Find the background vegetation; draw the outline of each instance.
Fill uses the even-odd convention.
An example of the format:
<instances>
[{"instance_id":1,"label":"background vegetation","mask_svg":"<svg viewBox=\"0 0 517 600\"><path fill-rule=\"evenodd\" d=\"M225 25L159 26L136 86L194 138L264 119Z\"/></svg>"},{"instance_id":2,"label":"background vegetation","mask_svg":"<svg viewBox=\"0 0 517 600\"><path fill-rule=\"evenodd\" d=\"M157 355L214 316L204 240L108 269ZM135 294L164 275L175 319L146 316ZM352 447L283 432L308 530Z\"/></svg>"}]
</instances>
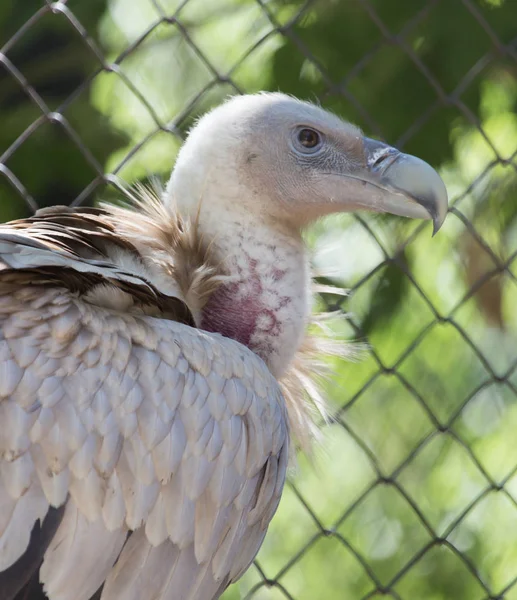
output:
<instances>
[{"instance_id":1,"label":"background vegetation","mask_svg":"<svg viewBox=\"0 0 517 600\"><path fill-rule=\"evenodd\" d=\"M408 600L448 600L517 599L517 310L516 270L517 230L516 162L517 144L517 6L514 0L77 0L52 4L39 0L1 0L0 13L0 221L28 215L33 207L116 198L118 180L133 181L155 174L167 177L183 135L195 117L232 92L276 89L315 101L360 125L369 135L381 137L439 167L448 186L452 209L441 232L431 241L430 225L394 218L365 215L327 219L308 233L316 266L329 280L352 290L338 306L352 317L335 327L346 337L370 341L371 349L359 363L335 363L336 377L328 386L336 421L324 429L325 447L317 452L314 467L302 460L293 485L288 487L257 563L226 595L227 600L251 595L261 600L394 598ZM336 309L336 297L321 300Z\"/></svg>"}]
</instances>

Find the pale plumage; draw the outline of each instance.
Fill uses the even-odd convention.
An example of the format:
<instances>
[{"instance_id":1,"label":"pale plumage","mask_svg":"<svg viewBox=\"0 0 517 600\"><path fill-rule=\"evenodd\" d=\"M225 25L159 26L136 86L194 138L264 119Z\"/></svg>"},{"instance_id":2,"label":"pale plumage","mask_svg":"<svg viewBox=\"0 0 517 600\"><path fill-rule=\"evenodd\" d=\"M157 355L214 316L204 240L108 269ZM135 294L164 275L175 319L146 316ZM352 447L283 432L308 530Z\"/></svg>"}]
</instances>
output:
<instances>
[{"instance_id":1,"label":"pale plumage","mask_svg":"<svg viewBox=\"0 0 517 600\"><path fill-rule=\"evenodd\" d=\"M0 226L0 590L0 598L11 600L37 570L50 600L88 600L102 587L102 600L214 600L247 569L259 549L280 500L290 451L290 430L298 444L307 449L314 432L311 402L322 407L317 391L311 393L310 370L319 371L310 338L303 339L310 319L310 275L299 228L323 213L367 206L368 200L356 181L372 182L372 208L420 217L433 217L436 228L444 220L446 196L428 166L363 137L358 130L322 110L276 93L235 99L200 121L183 149L167 190L161 194L140 187L133 192L134 208L47 209L28 219ZM328 155L296 148L299 129L315 131L333 148ZM336 176L345 190L336 196Z\"/></svg>"},{"instance_id":2,"label":"pale plumage","mask_svg":"<svg viewBox=\"0 0 517 600\"><path fill-rule=\"evenodd\" d=\"M203 333L181 323L137 315L119 314L63 295L62 290L35 287L8 290L9 308L1 306L3 371L16 373L8 378L7 396L0 405L2 428L2 505L7 502L15 508L0 532L0 570L4 570L16 561L24 550L35 520L45 517L48 505L59 506L71 495L63 521L42 565L41 577L51 598L89 598L103 581L122 548L128 529L144 528L149 547L167 538L181 550L193 546L193 554L203 563L211 559L219 583L245 568L253 557L256 547L246 556L240 551L244 532L248 538L256 529L257 546L279 499L287 460L288 447L287 424L280 389L262 361L232 340ZM37 349L37 354L24 370L37 380L33 396L26 396L24 378L14 352L9 351L12 340ZM83 594L76 584L78 565L91 563L102 576L92 590L93 575L85 578ZM31 506L17 511L19 499ZM89 362L84 357L93 351L96 360ZM221 508L225 511L225 519L216 519ZM198 532L193 525L197 519L203 525ZM68 539L65 552L59 538ZM106 552L98 553L100 539ZM110 585L106 586L105 597L110 598ZM71 520L76 526L71 540ZM118 562L125 563L125 549Z\"/></svg>"}]
</instances>

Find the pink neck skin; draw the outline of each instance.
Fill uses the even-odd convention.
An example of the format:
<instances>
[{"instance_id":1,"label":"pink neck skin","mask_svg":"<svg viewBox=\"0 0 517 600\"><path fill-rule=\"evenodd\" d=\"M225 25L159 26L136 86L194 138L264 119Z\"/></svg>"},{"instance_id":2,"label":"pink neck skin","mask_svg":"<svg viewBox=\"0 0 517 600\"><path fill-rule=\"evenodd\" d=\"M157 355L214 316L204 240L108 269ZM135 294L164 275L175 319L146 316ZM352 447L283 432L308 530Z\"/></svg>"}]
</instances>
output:
<instances>
[{"instance_id":1,"label":"pink neck skin","mask_svg":"<svg viewBox=\"0 0 517 600\"><path fill-rule=\"evenodd\" d=\"M240 342L256 353L267 363L277 347L284 332L284 323L279 313L281 309L288 309L294 298L277 291L286 276L286 271L270 265L267 272L259 272L257 260L252 258L241 248L242 255L245 260L245 268L236 265L237 282L223 286L212 296L203 310L201 328L210 332L216 332Z\"/></svg>"}]
</instances>

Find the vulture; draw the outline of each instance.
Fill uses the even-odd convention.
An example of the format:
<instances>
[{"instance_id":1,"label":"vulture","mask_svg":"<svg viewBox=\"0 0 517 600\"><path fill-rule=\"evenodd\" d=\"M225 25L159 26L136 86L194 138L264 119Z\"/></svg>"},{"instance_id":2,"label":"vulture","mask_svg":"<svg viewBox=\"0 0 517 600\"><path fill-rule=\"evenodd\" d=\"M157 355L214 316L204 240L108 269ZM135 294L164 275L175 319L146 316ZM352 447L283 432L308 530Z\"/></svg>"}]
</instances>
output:
<instances>
[{"instance_id":1,"label":"vulture","mask_svg":"<svg viewBox=\"0 0 517 600\"><path fill-rule=\"evenodd\" d=\"M0 226L0 600L45 597L54 600L215 600L248 569L261 546L280 499L292 448L308 448L316 427L312 379L319 369L307 332L311 317L311 273L302 234L308 224L329 213L365 210L432 220L436 233L448 212L447 190L437 172L425 162L366 136L356 127L315 105L279 93L261 93L231 98L199 119L181 148L167 186L133 187L127 205L92 208L52 207Z\"/></svg>"}]
</instances>

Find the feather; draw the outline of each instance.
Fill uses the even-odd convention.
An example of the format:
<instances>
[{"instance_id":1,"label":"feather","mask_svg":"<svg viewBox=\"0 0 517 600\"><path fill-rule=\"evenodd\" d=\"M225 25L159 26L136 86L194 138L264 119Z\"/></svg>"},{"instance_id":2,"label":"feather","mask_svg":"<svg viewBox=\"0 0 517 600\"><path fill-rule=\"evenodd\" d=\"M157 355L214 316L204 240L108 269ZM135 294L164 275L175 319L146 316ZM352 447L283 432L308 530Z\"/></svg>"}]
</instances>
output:
<instances>
[{"instance_id":1,"label":"feather","mask_svg":"<svg viewBox=\"0 0 517 600\"><path fill-rule=\"evenodd\" d=\"M230 505L223 507L213 501L210 493L207 489L196 502L195 517L196 528L195 529L195 553L197 561L200 564L209 560L215 553L220 542L230 528L231 524L230 516L236 512L234 506Z\"/></svg>"},{"instance_id":2,"label":"feather","mask_svg":"<svg viewBox=\"0 0 517 600\"><path fill-rule=\"evenodd\" d=\"M32 444L36 444L47 436L54 424L55 420L53 410L44 407L39 410L35 421L30 430L29 437ZM82 438L78 438L78 442Z\"/></svg>"},{"instance_id":3,"label":"feather","mask_svg":"<svg viewBox=\"0 0 517 600\"><path fill-rule=\"evenodd\" d=\"M184 458L182 467L186 473L191 474L184 482L184 492L189 499L195 502L207 487L214 473L216 466L214 462L208 460L203 456L198 456L190 455Z\"/></svg>"},{"instance_id":4,"label":"feather","mask_svg":"<svg viewBox=\"0 0 517 600\"><path fill-rule=\"evenodd\" d=\"M114 531L121 528L125 522L126 518L126 510L123 489L116 470L111 475L108 481L106 492L102 509L102 514L106 528L110 531Z\"/></svg>"},{"instance_id":5,"label":"feather","mask_svg":"<svg viewBox=\"0 0 517 600\"><path fill-rule=\"evenodd\" d=\"M335 357L345 360L356 360L366 347L358 343L352 343L337 339L326 323L331 319L342 319L347 317L341 314L314 313L304 339L294 357L289 368L279 381L286 404L290 426L295 443L294 447L300 448L306 455L310 456L313 443L320 440L319 423L329 421L329 411L322 391L331 371L327 359Z\"/></svg>"},{"instance_id":6,"label":"feather","mask_svg":"<svg viewBox=\"0 0 517 600\"><path fill-rule=\"evenodd\" d=\"M164 440L155 447L152 452L152 456L157 477L164 485L168 482L172 475L174 475L183 456L187 441L186 432L180 417L178 415L174 420L170 429L170 433L166 436Z\"/></svg>"},{"instance_id":7,"label":"feather","mask_svg":"<svg viewBox=\"0 0 517 600\"><path fill-rule=\"evenodd\" d=\"M42 521L48 510L48 503L38 485L33 483L21 498L14 503L9 497L6 489L0 483L0 505L1 509L0 524L0 573L14 564L25 552L29 544L31 532L36 520Z\"/></svg>"},{"instance_id":8,"label":"feather","mask_svg":"<svg viewBox=\"0 0 517 600\"><path fill-rule=\"evenodd\" d=\"M12 395L22 378L23 374L22 368L13 360L6 360L0 363L0 398L7 398Z\"/></svg>"},{"instance_id":9,"label":"feather","mask_svg":"<svg viewBox=\"0 0 517 600\"><path fill-rule=\"evenodd\" d=\"M184 486L188 477L188 473L184 473L182 468L180 467L179 471L175 474L163 489L163 494L165 506L166 525L170 540L177 545L182 550L194 541L195 519L195 503L187 497L184 490Z\"/></svg>"},{"instance_id":10,"label":"feather","mask_svg":"<svg viewBox=\"0 0 517 600\"><path fill-rule=\"evenodd\" d=\"M27 549L21 557L10 567L0 573L0 600L14 600L18 594L36 574L36 578L39 579L37 573L43 559L44 554L58 527L62 519L65 506L58 509L50 508L42 523L36 522L32 530L29 543Z\"/></svg>"},{"instance_id":11,"label":"feather","mask_svg":"<svg viewBox=\"0 0 517 600\"><path fill-rule=\"evenodd\" d=\"M143 529L138 529L128 539L115 566L108 575L100 600L141 600L145 598L162 598L162 591L180 555L180 550L168 540L157 547L153 547L146 538Z\"/></svg>"},{"instance_id":12,"label":"feather","mask_svg":"<svg viewBox=\"0 0 517 600\"><path fill-rule=\"evenodd\" d=\"M5 401L0 401L0 422L2 426L0 429L0 456L7 460L13 460L26 451L30 445L30 441L28 431L37 417L27 412L17 404L9 400Z\"/></svg>"},{"instance_id":13,"label":"feather","mask_svg":"<svg viewBox=\"0 0 517 600\"><path fill-rule=\"evenodd\" d=\"M26 452L13 461L8 461L4 460L0 462L0 470L1 480L11 498L16 499L20 498L30 486L34 470L34 465L29 452Z\"/></svg>"},{"instance_id":14,"label":"feather","mask_svg":"<svg viewBox=\"0 0 517 600\"><path fill-rule=\"evenodd\" d=\"M248 515L248 522L250 526L256 523L266 511L271 502L275 489L277 480L278 468L278 461L275 457L268 460L265 467L262 481L259 490L255 505L250 511Z\"/></svg>"},{"instance_id":15,"label":"feather","mask_svg":"<svg viewBox=\"0 0 517 600\"><path fill-rule=\"evenodd\" d=\"M145 534L152 546L158 546L164 542L168 537L166 518L165 502L163 493L159 495L147 519L145 526Z\"/></svg>"},{"instance_id":16,"label":"feather","mask_svg":"<svg viewBox=\"0 0 517 600\"><path fill-rule=\"evenodd\" d=\"M127 296L126 308L131 308L136 311L152 314L157 312L172 315L182 322L191 322L191 315L181 297L178 289L168 286L168 294L158 291L143 264L145 260L131 241L115 230L112 213L102 209L84 209L76 210L65 207L55 207L39 210L34 217L12 222L7 226L0 226L0 254L2 262L11 270L2 270L2 285L28 283L47 286L52 282L58 283L75 292L79 290L93 302L106 302L107 294L101 291L109 289ZM12 321L3 325L4 332L10 332L10 337L17 337L23 328L23 322ZM87 348L88 341L79 336L77 349Z\"/></svg>"},{"instance_id":17,"label":"feather","mask_svg":"<svg viewBox=\"0 0 517 600\"><path fill-rule=\"evenodd\" d=\"M44 456L40 446L36 445L32 447L30 454L38 476L39 482L47 500L51 506L58 507L65 502L68 493L70 481L70 475L68 467L60 471L54 472Z\"/></svg>"},{"instance_id":18,"label":"feather","mask_svg":"<svg viewBox=\"0 0 517 600\"><path fill-rule=\"evenodd\" d=\"M135 453L131 443L126 443L116 469L121 488L126 510L126 524L131 529L137 529L147 517L153 507L158 495L160 491L160 485L158 481L150 477L147 483L142 482L142 478L138 476L138 453Z\"/></svg>"},{"instance_id":19,"label":"feather","mask_svg":"<svg viewBox=\"0 0 517 600\"><path fill-rule=\"evenodd\" d=\"M219 580L231 572L237 554L242 552L239 541L251 533L248 528L244 515L241 513L234 519L234 523L220 544L213 557L212 564L212 568L215 578ZM245 558L240 554L240 559Z\"/></svg>"},{"instance_id":20,"label":"feather","mask_svg":"<svg viewBox=\"0 0 517 600\"><path fill-rule=\"evenodd\" d=\"M199 233L196 221L183 219L173 205L166 206L162 201L163 189L156 183L150 186L138 184L129 192L132 208L124 207L103 206L109 215L110 222L123 238L132 240L142 255L144 262L152 260L169 279L176 282L182 295L194 316L198 321L201 310L211 296L226 278L217 261L213 259L210 250L210 245ZM133 208L138 210L140 219L133 219Z\"/></svg>"},{"instance_id":21,"label":"feather","mask_svg":"<svg viewBox=\"0 0 517 600\"><path fill-rule=\"evenodd\" d=\"M167 584L163 591L163 596L164 600L196 600L199 598L217 598L219 589L226 587L226 582L221 579L217 580L214 576L210 563L198 564L194 553L193 544L181 551L178 558L170 572Z\"/></svg>"},{"instance_id":22,"label":"feather","mask_svg":"<svg viewBox=\"0 0 517 600\"><path fill-rule=\"evenodd\" d=\"M67 502L63 518L55 535L46 551L40 574L44 589L50 600L89 600L103 583L116 560L127 537L127 531L123 528L111 532L107 530L101 518L91 522L80 513L73 502Z\"/></svg>"},{"instance_id":23,"label":"feather","mask_svg":"<svg viewBox=\"0 0 517 600\"><path fill-rule=\"evenodd\" d=\"M72 479L69 488L70 494L77 508L89 521L94 522L99 518L105 498L106 481L100 477L93 467L84 479Z\"/></svg>"},{"instance_id":24,"label":"feather","mask_svg":"<svg viewBox=\"0 0 517 600\"><path fill-rule=\"evenodd\" d=\"M71 458L69 462L69 468L77 479L84 479L92 469L94 458L96 454L99 441L97 434L92 432L84 440L80 447Z\"/></svg>"},{"instance_id":25,"label":"feather","mask_svg":"<svg viewBox=\"0 0 517 600\"><path fill-rule=\"evenodd\" d=\"M210 461L214 461L219 456L221 451L223 447L223 440L220 426L218 421L214 420L213 425L213 429L211 437L207 445L205 453L206 458Z\"/></svg>"}]
</instances>

